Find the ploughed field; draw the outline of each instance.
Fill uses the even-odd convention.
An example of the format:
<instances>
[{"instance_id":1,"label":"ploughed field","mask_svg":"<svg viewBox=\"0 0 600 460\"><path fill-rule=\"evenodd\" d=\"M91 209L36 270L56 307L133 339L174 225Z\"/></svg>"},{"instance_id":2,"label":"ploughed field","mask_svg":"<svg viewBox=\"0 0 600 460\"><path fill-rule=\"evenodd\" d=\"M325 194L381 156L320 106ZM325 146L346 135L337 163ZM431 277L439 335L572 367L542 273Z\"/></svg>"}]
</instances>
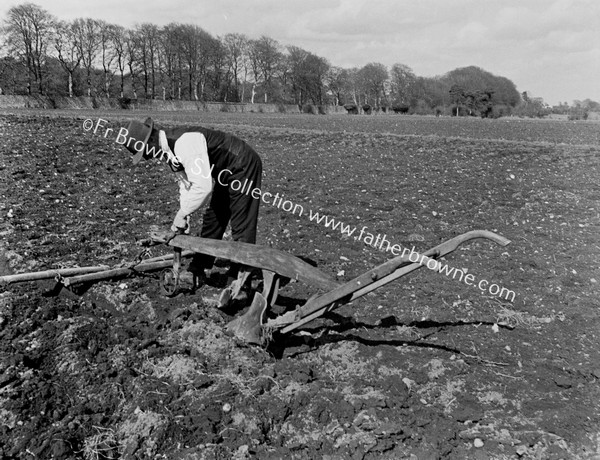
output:
<instances>
[{"instance_id":1,"label":"ploughed field","mask_svg":"<svg viewBox=\"0 0 600 460\"><path fill-rule=\"evenodd\" d=\"M225 332L225 325L239 312L222 312L202 300L218 291L227 263L219 263L208 286L167 299L160 293L157 273L100 282L74 290L57 292L53 280L0 286L0 458L112 459L291 458L524 459L597 458L600 454L600 237L600 123L398 117L394 116L327 116L165 112L151 114L158 124L200 124L233 132L248 141L262 154L265 171L262 189L295 206L262 203L258 243L311 259L323 271L344 282L393 257L384 242L422 252L467 230L494 230L512 241L506 248L481 240L466 244L443 261L450 270L443 274L424 268L306 326L300 332L277 338L266 349L243 344ZM177 187L167 167L155 161L132 165L127 151L116 142L116 130L130 118L144 120L145 112L15 111L0 114L0 275L74 266L130 264L143 252L137 243L153 229L167 229L178 207ZM284 288L273 316L302 303L316 291L293 281ZM84 119L106 120L95 132L83 130ZM200 215L194 219L194 232L200 230ZM155 246L152 256L170 251Z\"/></svg>"}]
</instances>

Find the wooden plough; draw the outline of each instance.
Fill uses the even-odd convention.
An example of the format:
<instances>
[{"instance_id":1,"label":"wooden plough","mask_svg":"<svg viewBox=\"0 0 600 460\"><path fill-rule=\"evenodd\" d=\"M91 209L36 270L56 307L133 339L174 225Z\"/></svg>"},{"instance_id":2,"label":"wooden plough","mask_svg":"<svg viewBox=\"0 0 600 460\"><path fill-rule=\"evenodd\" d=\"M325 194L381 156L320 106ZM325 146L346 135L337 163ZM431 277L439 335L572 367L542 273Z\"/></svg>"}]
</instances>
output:
<instances>
[{"instance_id":1,"label":"wooden plough","mask_svg":"<svg viewBox=\"0 0 600 460\"><path fill-rule=\"evenodd\" d=\"M255 293L250 307L244 314L230 322L227 328L243 341L255 344L264 344L265 336L275 331L285 334L298 328L330 311L359 298L434 261L451 253L464 243L474 239L487 239L503 246L510 244L509 240L493 232L481 230L474 230L455 237L421 254L400 255L345 283L339 283L311 265L296 257L279 250L245 243L207 239L183 235L179 235L168 241L164 235L153 234L151 238L155 243L165 243L174 248L174 258L173 267L165 272L162 278L163 292L170 295L177 293L181 264L181 255L183 250L212 256L262 270L263 278L263 291ZM269 307L276 303L281 278L288 278L305 283L324 292L313 296L300 306L275 318L265 319L265 313ZM226 300L235 297L249 273L242 270L237 280L223 292L221 298ZM415 255L419 256L413 261L410 257Z\"/></svg>"},{"instance_id":2,"label":"wooden plough","mask_svg":"<svg viewBox=\"0 0 600 460\"><path fill-rule=\"evenodd\" d=\"M173 253L137 262L124 267L110 267L102 266L49 270L40 272L0 276L0 285L51 278L55 278L59 286L71 287L84 283L130 275L148 271L163 270L161 277L161 291L171 297L178 293L182 259L197 253L224 259L242 265L238 278L222 292L220 301L222 305L235 298L249 277L249 269L262 269L263 281L262 292L255 292L251 305L245 313L230 322L226 328L241 339L254 344L263 344L266 337L275 331L286 334L343 305L350 303L367 294L432 262L451 253L464 243L474 239L487 239L506 247L511 241L490 231L474 230L455 237L421 254L411 251L411 255L401 255L390 260L345 283L340 283L301 259L279 250L246 243L208 239L179 234L170 240L166 234L152 234L148 244L167 244L174 248ZM286 278L306 284L322 292L314 295L302 305L275 318L265 318L265 312L276 302L281 281ZM416 254L416 262L410 258Z\"/></svg>"}]
</instances>

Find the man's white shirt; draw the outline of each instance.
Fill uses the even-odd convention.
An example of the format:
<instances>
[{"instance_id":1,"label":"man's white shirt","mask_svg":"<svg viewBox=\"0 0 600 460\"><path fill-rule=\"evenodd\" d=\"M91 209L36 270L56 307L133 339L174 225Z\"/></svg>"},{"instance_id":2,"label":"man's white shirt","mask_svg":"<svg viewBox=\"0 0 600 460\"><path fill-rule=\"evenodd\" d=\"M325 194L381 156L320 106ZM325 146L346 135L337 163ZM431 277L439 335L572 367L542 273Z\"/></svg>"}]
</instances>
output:
<instances>
[{"instance_id":1,"label":"man's white shirt","mask_svg":"<svg viewBox=\"0 0 600 460\"><path fill-rule=\"evenodd\" d=\"M173 231L182 230L189 232L189 216L194 212L206 204L213 189L212 169L210 164L206 140L203 134L198 132L185 133L176 140L173 153L185 169L177 173L180 195L180 207L174 219L172 226ZM164 140L159 136L161 147L165 152L166 136Z\"/></svg>"}]
</instances>

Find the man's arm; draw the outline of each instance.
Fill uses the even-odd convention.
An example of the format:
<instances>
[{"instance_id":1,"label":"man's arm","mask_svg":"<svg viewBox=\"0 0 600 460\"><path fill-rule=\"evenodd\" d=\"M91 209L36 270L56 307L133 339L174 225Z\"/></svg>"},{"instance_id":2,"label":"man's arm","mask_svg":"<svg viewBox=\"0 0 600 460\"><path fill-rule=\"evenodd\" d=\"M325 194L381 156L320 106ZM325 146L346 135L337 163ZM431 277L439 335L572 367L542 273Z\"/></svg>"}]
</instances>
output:
<instances>
[{"instance_id":1,"label":"man's arm","mask_svg":"<svg viewBox=\"0 0 600 460\"><path fill-rule=\"evenodd\" d=\"M212 190L212 185L211 166L209 162L206 140L203 134L195 132L193 133L184 133L176 142L174 147L174 152L184 167L185 175L185 179L180 181L180 208L175 217L172 227L172 231L183 230L187 230L189 226L189 215L196 211L205 204Z\"/></svg>"}]
</instances>

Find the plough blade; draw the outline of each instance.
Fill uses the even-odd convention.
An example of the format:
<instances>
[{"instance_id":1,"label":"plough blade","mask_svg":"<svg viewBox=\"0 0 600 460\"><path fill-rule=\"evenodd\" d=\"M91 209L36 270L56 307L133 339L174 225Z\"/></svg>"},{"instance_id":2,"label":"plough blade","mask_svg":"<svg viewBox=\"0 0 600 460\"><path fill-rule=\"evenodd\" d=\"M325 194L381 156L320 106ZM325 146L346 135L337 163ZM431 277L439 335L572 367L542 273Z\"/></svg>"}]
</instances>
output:
<instances>
[{"instance_id":1,"label":"plough blade","mask_svg":"<svg viewBox=\"0 0 600 460\"><path fill-rule=\"evenodd\" d=\"M227 330L231 332L237 337L247 342L248 343L260 345L262 344L262 331L263 315L268 305L266 298L261 293L255 293L253 301L247 312L243 315L231 321L226 327Z\"/></svg>"}]
</instances>

